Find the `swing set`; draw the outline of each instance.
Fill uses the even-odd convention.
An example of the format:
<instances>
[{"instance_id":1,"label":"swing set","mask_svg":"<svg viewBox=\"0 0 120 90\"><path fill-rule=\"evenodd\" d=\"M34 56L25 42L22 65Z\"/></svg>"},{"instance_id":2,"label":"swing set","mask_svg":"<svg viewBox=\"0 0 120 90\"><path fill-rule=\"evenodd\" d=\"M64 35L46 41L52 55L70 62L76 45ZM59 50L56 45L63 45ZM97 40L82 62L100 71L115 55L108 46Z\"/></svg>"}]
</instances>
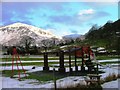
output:
<instances>
[{"instance_id":1,"label":"swing set","mask_svg":"<svg viewBox=\"0 0 120 90\"><path fill-rule=\"evenodd\" d=\"M71 49L68 53L69 53L69 65L70 71L72 71L71 64L72 64L71 60L71 56L73 56L70 54L74 53L75 59L75 71L78 71L77 58L81 58L82 60L81 71L85 71L85 64L88 68L88 72L89 71L91 72L93 68L94 70L94 66L92 66L92 64L91 60L94 60L94 54L92 50L91 50L89 46L83 46L81 47L74 47L76 48L72 51ZM21 65L22 69L22 70L24 73L25 77L27 77L26 74L25 70L20 59L19 55L15 46L13 46L12 53L12 68L11 79L14 75L14 64L16 64L18 73L18 80L22 79L21 78L20 73L21 72L19 66L20 68L19 64ZM61 72L65 72L64 61L64 53L66 52L61 52L63 51L59 52L59 65L60 63L59 71ZM47 71L49 70L48 61L48 53L45 53L44 56L44 65L43 70L47 70ZM97 70L98 72L98 68L97 66Z\"/></svg>"},{"instance_id":2,"label":"swing set","mask_svg":"<svg viewBox=\"0 0 120 90\"><path fill-rule=\"evenodd\" d=\"M25 70L20 59L19 55L15 46L13 46L12 53L12 72L11 79L14 75L14 61L16 61L17 68L18 72L18 80L20 80L20 70L18 64L20 63L21 66L23 71L24 71L25 78L26 76L27 78Z\"/></svg>"}]
</instances>

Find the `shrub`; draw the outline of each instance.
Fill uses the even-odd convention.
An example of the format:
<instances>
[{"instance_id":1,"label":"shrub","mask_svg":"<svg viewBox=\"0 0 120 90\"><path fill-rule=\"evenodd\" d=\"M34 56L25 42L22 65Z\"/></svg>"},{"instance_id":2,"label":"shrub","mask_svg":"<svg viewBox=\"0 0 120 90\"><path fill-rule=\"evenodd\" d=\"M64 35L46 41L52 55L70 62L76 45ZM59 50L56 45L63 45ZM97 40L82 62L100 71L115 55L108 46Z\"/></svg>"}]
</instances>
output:
<instances>
[{"instance_id":1,"label":"shrub","mask_svg":"<svg viewBox=\"0 0 120 90\"><path fill-rule=\"evenodd\" d=\"M104 77L105 82L110 82L108 81L116 80L117 79L117 75L113 73L114 74L109 74L109 77L108 75L105 79Z\"/></svg>"}]
</instances>

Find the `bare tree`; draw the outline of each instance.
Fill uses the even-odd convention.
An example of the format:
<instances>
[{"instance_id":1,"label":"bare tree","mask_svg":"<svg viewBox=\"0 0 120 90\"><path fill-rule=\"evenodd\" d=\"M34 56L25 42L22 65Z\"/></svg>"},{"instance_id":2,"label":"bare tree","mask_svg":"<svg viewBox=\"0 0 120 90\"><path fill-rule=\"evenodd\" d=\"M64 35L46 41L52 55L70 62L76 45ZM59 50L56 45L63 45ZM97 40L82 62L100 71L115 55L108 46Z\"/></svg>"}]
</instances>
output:
<instances>
[{"instance_id":1,"label":"bare tree","mask_svg":"<svg viewBox=\"0 0 120 90\"><path fill-rule=\"evenodd\" d=\"M29 52L30 46L31 46L35 44L35 40L29 36L26 35L21 38L23 39L21 39L19 44L21 45L19 46L24 46L27 53Z\"/></svg>"},{"instance_id":2,"label":"bare tree","mask_svg":"<svg viewBox=\"0 0 120 90\"><path fill-rule=\"evenodd\" d=\"M53 44L54 43L53 40L49 39L45 39L41 41L43 47L51 47Z\"/></svg>"},{"instance_id":3,"label":"bare tree","mask_svg":"<svg viewBox=\"0 0 120 90\"><path fill-rule=\"evenodd\" d=\"M41 41L43 48L44 46L44 48L46 52L47 48L49 48L55 45L55 41L52 39L45 39Z\"/></svg>"}]
</instances>

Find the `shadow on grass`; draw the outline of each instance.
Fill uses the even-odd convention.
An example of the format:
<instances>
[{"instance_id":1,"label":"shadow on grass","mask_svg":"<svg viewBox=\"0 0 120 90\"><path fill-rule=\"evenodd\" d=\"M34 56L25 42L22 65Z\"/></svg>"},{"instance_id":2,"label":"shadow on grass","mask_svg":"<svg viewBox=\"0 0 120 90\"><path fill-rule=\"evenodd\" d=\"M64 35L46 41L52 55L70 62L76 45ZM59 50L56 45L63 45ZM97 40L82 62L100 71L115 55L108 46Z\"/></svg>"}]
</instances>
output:
<instances>
[{"instance_id":1,"label":"shadow on grass","mask_svg":"<svg viewBox=\"0 0 120 90\"><path fill-rule=\"evenodd\" d=\"M53 78L57 79L55 80L63 78L70 76L85 76L90 73L88 71L84 71L84 72L79 71L75 72L77 71L67 72L63 72L61 73L57 71L56 70L54 74L53 71L39 71L35 72L29 73L29 76L26 78L31 79L36 79L40 81L49 81L53 80ZM100 73L104 73L105 72L99 71L99 75ZM96 74L96 72L91 72L92 74ZM55 78L54 76L55 74Z\"/></svg>"},{"instance_id":2,"label":"shadow on grass","mask_svg":"<svg viewBox=\"0 0 120 90\"><path fill-rule=\"evenodd\" d=\"M54 74L52 70L50 71L40 71L29 73L25 73L30 75L28 75L26 79L25 77L21 78L22 80L27 79L35 79L39 81L40 82L53 81L55 78L56 80L60 79L70 76L88 76L86 75L90 73L87 71L81 72L83 71L77 71L67 72L63 72L61 73L57 71L56 70ZM12 70L3 70L2 73L3 77L4 76L10 77L12 73ZM14 70L14 75L18 75L18 70ZM103 71L99 71L99 75L101 73L105 73ZM20 74L24 73L23 72L23 70L20 70ZM91 72L92 74L96 74L96 72Z\"/></svg>"}]
</instances>

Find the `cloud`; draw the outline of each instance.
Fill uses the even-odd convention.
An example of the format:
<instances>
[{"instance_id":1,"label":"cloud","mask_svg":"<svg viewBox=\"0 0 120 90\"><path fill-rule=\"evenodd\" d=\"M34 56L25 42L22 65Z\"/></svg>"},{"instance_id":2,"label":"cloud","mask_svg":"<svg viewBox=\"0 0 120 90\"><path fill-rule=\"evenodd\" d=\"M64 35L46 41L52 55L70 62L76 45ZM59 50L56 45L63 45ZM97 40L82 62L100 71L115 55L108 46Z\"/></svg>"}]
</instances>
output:
<instances>
[{"instance_id":1,"label":"cloud","mask_svg":"<svg viewBox=\"0 0 120 90\"><path fill-rule=\"evenodd\" d=\"M87 9L81 10L79 11L78 14L79 21L83 22L83 23L89 20L92 20L93 19L96 12L96 11L90 8L91 9Z\"/></svg>"},{"instance_id":2,"label":"cloud","mask_svg":"<svg viewBox=\"0 0 120 90\"><path fill-rule=\"evenodd\" d=\"M82 10L78 13L78 17L80 21L84 23L84 22L88 21L92 21L95 20L109 16L111 15L107 12L103 11L97 11L93 9L84 9L86 10Z\"/></svg>"},{"instance_id":3,"label":"cloud","mask_svg":"<svg viewBox=\"0 0 120 90\"><path fill-rule=\"evenodd\" d=\"M88 28L91 25L85 25L88 23L96 23L100 22L100 24L106 20L103 19L109 18L110 14L109 14L110 12L105 6L98 9L97 7L97 10L94 6L100 3L87 3L83 5L84 4L80 2L75 3L51 2L53 3L47 2L49 3L45 2L36 3L32 2L33 3L25 2L21 3L17 2L16 3L10 2L12 3L4 3L2 6L2 21L4 21L4 25L13 23L17 22L21 22L39 27L45 29L52 29L50 30L59 36L67 34L76 33L81 33L87 32ZM89 4L88 6L86 5ZM106 9L103 9L104 8Z\"/></svg>"},{"instance_id":4,"label":"cloud","mask_svg":"<svg viewBox=\"0 0 120 90\"><path fill-rule=\"evenodd\" d=\"M81 16L84 15L90 15L95 13L95 10L91 9L84 9L86 10L82 10L77 14Z\"/></svg>"}]
</instances>

